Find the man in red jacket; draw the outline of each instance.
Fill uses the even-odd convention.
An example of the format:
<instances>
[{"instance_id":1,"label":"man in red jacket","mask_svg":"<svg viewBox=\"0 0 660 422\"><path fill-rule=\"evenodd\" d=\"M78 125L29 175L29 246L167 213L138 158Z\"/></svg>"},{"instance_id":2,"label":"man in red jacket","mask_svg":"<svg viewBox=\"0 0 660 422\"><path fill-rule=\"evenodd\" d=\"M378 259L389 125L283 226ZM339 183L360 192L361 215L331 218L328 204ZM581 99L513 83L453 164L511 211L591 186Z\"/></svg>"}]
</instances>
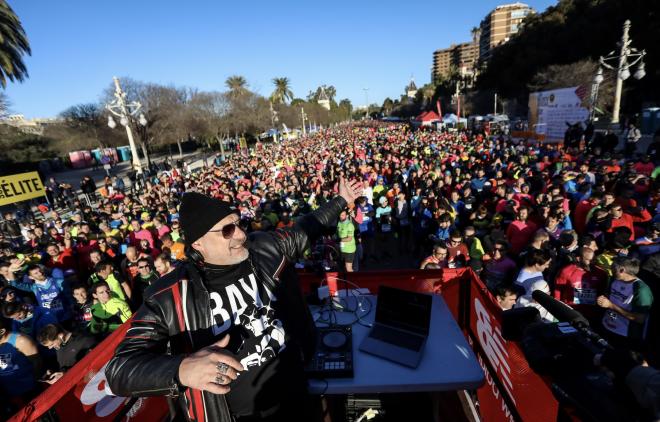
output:
<instances>
[{"instance_id":1,"label":"man in red jacket","mask_svg":"<svg viewBox=\"0 0 660 422\"><path fill-rule=\"evenodd\" d=\"M45 260L45 265L49 268L57 268L63 271L72 270L77 270L77 262L73 255L73 252L71 248L66 248L62 250L60 248L56 243L50 243L46 249L48 256Z\"/></svg>"},{"instance_id":2,"label":"man in red jacket","mask_svg":"<svg viewBox=\"0 0 660 422\"><path fill-rule=\"evenodd\" d=\"M648 211L644 208L640 208L639 215L634 215L623 212L622 206L616 203L607 206L611 217L611 225L607 232L613 232L615 228L623 226L629 228L631 231L630 239L632 242L635 238L635 234L634 223L641 223L650 221L652 217Z\"/></svg>"},{"instance_id":3,"label":"man in red jacket","mask_svg":"<svg viewBox=\"0 0 660 422\"><path fill-rule=\"evenodd\" d=\"M595 314L597 310L596 303L596 298L604 291L607 280L607 273L597 268L590 266L595 254L593 250L587 247L582 247L577 250L576 262L565 266L560 272L555 281L555 288L553 294L555 298L571 306L580 305L584 305L581 311L587 310L587 314L591 313Z\"/></svg>"},{"instance_id":4,"label":"man in red jacket","mask_svg":"<svg viewBox=\"0 0 660 422\"><path fill-rule=\"evenodd\" d=\"M586 228L587 222L587 218L591 210L595 207L601 204L602 197L600 193L596 192L592 192L591 196L581 201L577 204L573 213L573 219L574 227L577 233L583 235Z\"/></svg>"}]
</instances>

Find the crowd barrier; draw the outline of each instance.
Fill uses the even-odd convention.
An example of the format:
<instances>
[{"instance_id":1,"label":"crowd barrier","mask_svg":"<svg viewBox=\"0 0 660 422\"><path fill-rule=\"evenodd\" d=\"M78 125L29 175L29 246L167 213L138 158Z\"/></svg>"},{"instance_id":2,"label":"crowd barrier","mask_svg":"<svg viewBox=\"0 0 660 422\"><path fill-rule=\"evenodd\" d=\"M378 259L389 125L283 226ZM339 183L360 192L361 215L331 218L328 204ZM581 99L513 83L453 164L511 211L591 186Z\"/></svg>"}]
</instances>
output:
<instances>
[{"instance_id":1,"label":"crowd barrier","mask_svg":"<svg viewBox=\"0 0 660 422\"><path fill-rule=\"evenodd\" d=\"M477 390L480 415L485 422L520 421L548 422L557 420L558 405L545 381L530 369L518 345L503 339L501 333L501 311L491 294L471 269L448 269L444 270L390 270L381 272L312 274L300 272L301 286L305 293L309 293L315 286L326 283L332 293L341 290L354 288L348 281L376 293L381 284L415 291L441 294L472 347L486 376L486 383ZM91 421L124 421L159 422L165 419L170 409L164 397L132 399L111 396L105 388L104 368L128 327L127 322L64 375L61 380L31 402L9 421L33 421L50 411L55 413L60 420Z\"/></svg>"}]
</instances>

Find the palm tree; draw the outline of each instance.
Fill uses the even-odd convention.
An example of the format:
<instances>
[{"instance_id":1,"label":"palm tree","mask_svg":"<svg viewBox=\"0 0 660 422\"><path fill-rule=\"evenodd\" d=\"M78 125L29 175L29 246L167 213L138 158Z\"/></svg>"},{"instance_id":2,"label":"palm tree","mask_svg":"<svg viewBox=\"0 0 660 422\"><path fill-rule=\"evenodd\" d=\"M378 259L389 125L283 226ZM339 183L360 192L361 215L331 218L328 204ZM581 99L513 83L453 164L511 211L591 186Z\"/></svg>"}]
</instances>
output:
<instances>
[{"instance_id":1,"label":"palm tree","mask_svg":"<svg viewBox=\"0 0 660 422\"><path fill-rule=\"evenodd\" d=\"M13 81L23 81L28 75L27 69L21 57L25 54L31 55L31 50L24 30L20 21L14 12L5 0L0 0L0 83L4 89L7 83L7 79Z\"/></svg>"},{"instance_id":2,"label":"palm tree","mask_svg":"<svg viewBox=\"0 0 660 422\"><path fill-rule=\"evenodd\" d=\"M290 88L290 80L286 77L281 77L272 79L273 84L275 85L275 89L271 95L270 99L272 103L277 104L285 103L288 100L293 100L293 93Z\"/></svg>"},{"instance_id":3,"label":"palm tree","mask_svg":"<svg viewBox=\"0 0 660 422\"><path fill-rule=\"evenodd\" d=\"M232 75L226 79L225 84L229 89L232 96L239 96L247 91L247 83L246 79L242 76L238 75Z\"/></svg>"}]
</instances>

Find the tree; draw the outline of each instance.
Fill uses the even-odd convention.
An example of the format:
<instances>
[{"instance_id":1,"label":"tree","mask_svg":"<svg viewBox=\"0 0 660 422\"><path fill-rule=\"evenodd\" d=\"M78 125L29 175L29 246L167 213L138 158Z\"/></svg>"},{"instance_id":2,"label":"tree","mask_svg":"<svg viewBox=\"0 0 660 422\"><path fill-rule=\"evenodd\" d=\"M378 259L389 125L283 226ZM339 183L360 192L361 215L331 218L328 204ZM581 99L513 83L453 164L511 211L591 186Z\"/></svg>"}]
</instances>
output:
<instances>
[{"instance_id":1,"label":"tree","mask_svg":"<svg viewBox=\"0 0 660 422\"><path fill-rule=\"evenodd\" d=\"M0 92L0 119L2 119L6 118L9 111L10 104L9 100L7 96L4 92Z\"/></svg>"},{"instance_id":2,"label":"tree","mask_svg":"<svg viewBox=\"0 0 660 422\"><path fill-rule=\"evenodd\" d=\"M242 76L238 75L234 75L227 78L225 82L226 87L230 90L230 94L235 97L237 97L247 92L247 83L246 79Z\"/></svg>"},{"instance_id":3,"label":"tree","mask_svg":"<svg viewBox=\"0 0 660 422\"><path fill-rule=\"evenodd\" d=\"M104 144L99 136L99 132L106 127L102 109L98 104L90 103L85 104L80 104L72 106L60 113L60 117L69 128L80 130L80 131L89 133L98 145L99 147L103 148Z\"/></svg>"},{"instance_id":4,"label":"tree","mask_svg":"<svg viewBox=\"0 0 660 422\"><path fill-rule=\"evenodd\" d=\"M193 96L190 101L190 106L199 123L200 135L207 139L211 138L217 141L224 158L224 140L229 137L230 132L227 124L226 117L230 110L230 103L227 95L219 92L202 92Z\"/></svg>"},{"instance_id":5,"label":"tree","mask_svg":"<svg viewBox=\"0 0 660 422\"><path fill-rule=\"evenodd\" d=\"M625 19L630 19L632 25L630 33L635 48L648 52L645 58L647 76L639 81L630 78L625 84L626 90L621 109L629 113L637 112L644 102L657 102L659 98L657 87L660 83L660 2L654 1L632 0L624 2L613 0L562 0L542 13L527 16L519 33L508 42L494 50L485 70L481 73L477 81L478 89L491 89L504 98L515 99L522 104L527 104L530 83L537 74L552 65L565 65L588 59L595 60L611 51L616 49L622 33L622 26Z\"/></svg>"},{"instance_id":6,"label":"tree","mask_svg":"<svg viewBox=\"0 0 660 422\"><path fill-rule=\"evenodd\" d=\"M342 99L339 103L336 112L336 122L341 122L345 121L350 120L353 110L352 102L348 99Z\"/></svg>"},{"instance_id":7,"label":"tree","mask_svg":"<svg viewBox=\"0 0 660 422\"><path fill-rule=\"evenodd\" d=\"M149 150L151 146L177 142L179 146L182 139L188 137L188 128L180 122L188 122L184 117L186 112L185 103L189 98L190 90L174 87L142 82L126 77L120 78L122 88L126 95L126 102L138 101L142 106L141 112L145 115L147 123L144 127L139 122L137 116L129 116L129 123L147 161L149 162ZM114 99L115 84L111 84L104 94L104 103L108 103Z\"/></svg>"},{"instance_id":8,"label":"tree","mask_svg":"<svg viewBox=\"0 0 660 422\"><path fill-rule=\"evenodd\" d=\"M324 90L326 95L332 104L335 102L336 92L336 88L332 85L327 85L323 84L318 87L315 91L311 91L308 93L307 100L309 102L317 102L321 96L321 92Z\"/></svg>"},{"instance_id":9,"label":"tree","mask_svg":"<svg viewBox=\"0 0 660 422\"><path fill-rule=\"evenodd\" d=\"M280 77L272 79L273 84L275 85L275 89L271 95L270 100L275 104L286 103L287 100L293 100L293 93L290 88L290 80L286 77Z\"/></svg>"},{"instance_id":10,"label":"tree","mask_svg":"<svg viewBox=\"0 0 660 422\"><path fill-rule=\"evenodd\" d=\"M11 8L4 0L0 0L0 84L6 89L7 79L13 82L18 81L22 82L28 75L27 69L23 61L23 55L27 54L31 56L31 51L27 37L20 21Z\"/></svg>"},{"instance_id":11,"label":"tree","mask_svg":"<svg viewBox=\"0 0 660 422\"><path fill-rule=\"evenodd\" d=\"M384 100L384 101L382 105L381 110L384 115L388 116L394 107L394 103L392 99L388 97Z\"/></svg>"}]
</instances>

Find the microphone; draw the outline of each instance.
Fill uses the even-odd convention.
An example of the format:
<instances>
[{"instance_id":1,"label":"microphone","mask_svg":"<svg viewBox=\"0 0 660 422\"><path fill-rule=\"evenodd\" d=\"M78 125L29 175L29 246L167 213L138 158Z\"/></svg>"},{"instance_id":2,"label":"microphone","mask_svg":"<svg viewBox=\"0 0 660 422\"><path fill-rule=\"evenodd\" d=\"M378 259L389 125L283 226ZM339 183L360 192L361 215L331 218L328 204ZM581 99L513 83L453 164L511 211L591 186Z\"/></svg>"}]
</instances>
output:
<instances>
[{"instance_id":1,"label":"microphone","mask_svg":"<svg viewBox=\"0 0 660 422\"><path fill-rule=\"evenodd\" d=\"M554 298L540 290L532 291L532 298L554 316L559 322L568 322L575 328L602 347L607 348L611 348L608 342L596 333L590 329L590 325L588 321L582 314L566 304Z\"/></svg>"},{"instance_id":2,"label":"microphone","mask_svg":"<svg viewBox=\"0 0 660 422\"><path fill-rule=\"evenodd\" d=\"M555 317L555 318L561 322L567 322L571 324L576 324L589 327L589 321L580 313L564 303L555 299L541 290L536 290L532 292L532 298Z\"/></svg>"}]
</instances>

